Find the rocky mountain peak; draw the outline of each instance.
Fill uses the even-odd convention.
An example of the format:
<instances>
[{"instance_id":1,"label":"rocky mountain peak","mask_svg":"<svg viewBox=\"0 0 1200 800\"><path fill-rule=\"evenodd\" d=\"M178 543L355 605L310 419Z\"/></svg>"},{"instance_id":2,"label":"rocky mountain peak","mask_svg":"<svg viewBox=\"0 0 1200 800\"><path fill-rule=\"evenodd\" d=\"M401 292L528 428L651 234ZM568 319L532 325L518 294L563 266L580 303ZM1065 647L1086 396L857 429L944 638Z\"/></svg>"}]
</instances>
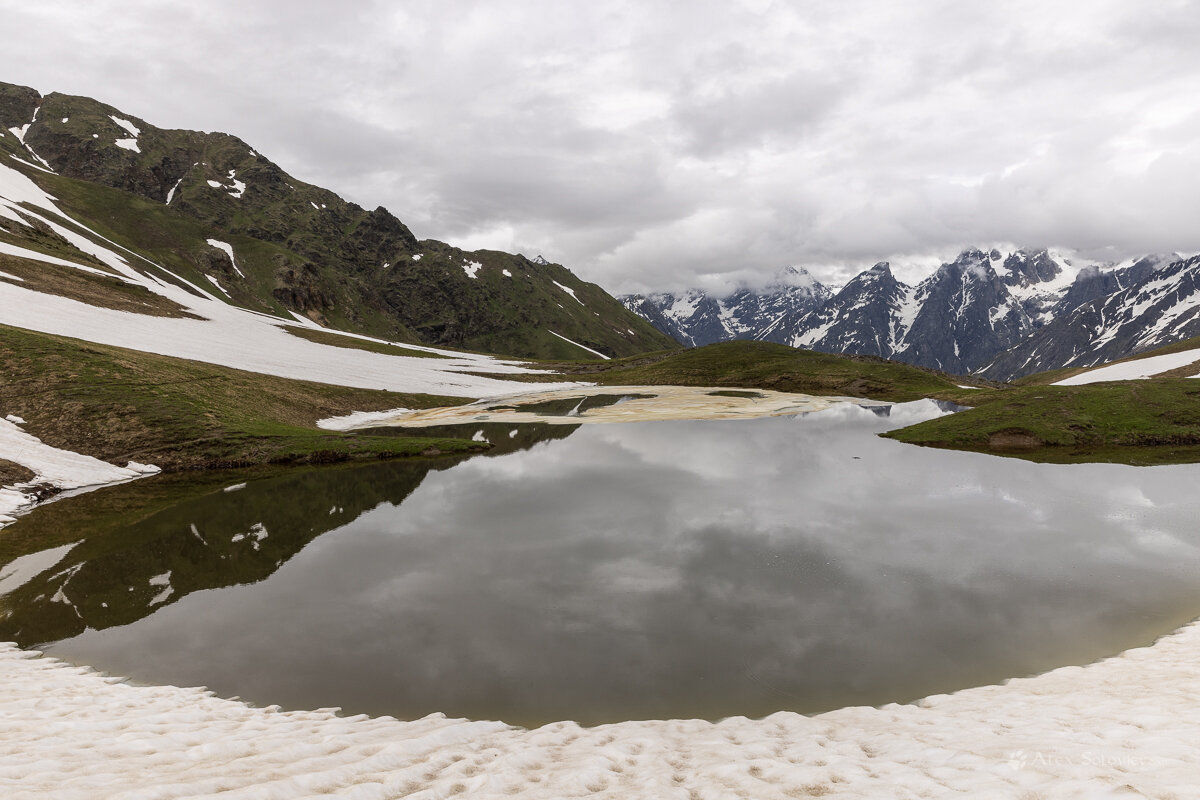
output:
<instances>
[{"instance_id":1,"label":"rocky mountain peak","mask_svg":"<svg viewBox=\"0 0 1200 800\"><path fill-rule=\"evenodd\" d=\"M33 88L11 84L0 83L0 127L6 130L12 128L19 128L31 122L41 102L41 95Z\"/></svg>"},{"instance_id":2,"label":"rocky mountain peak","mask_svg":"<svg viewBox=\"0 0 1200 800\"><path fill-rule=\"evenodd\" d=\"M861 273L846 284L847 287L857 282L864 283L884 282L885 283L894 283L895 279L888 261L880 261L867 270Z\"/></svg>"},{"instance_id":3,"label":"rocky mountain peak","mask_svg":"<svg viewBox=\"0 0 1200 800\"><path fill-rule=\"evenodd\" d=\"M1004 259L1000 272L1005 282L1011 285L1026 285L1051 282L1063 272L1063 266L1051 256L1046 249L1034 251L1018 250Z\"/></svg>"}]
</instances>

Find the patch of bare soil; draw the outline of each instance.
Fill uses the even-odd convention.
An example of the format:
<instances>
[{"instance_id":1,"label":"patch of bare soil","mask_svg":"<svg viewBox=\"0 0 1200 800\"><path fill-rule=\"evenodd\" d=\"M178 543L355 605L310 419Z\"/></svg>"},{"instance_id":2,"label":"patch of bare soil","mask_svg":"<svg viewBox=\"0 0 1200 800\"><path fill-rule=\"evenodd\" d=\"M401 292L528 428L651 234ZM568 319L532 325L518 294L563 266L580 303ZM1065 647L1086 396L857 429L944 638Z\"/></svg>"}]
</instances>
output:
<instances>
[{"instance_id":1,"label":"patch of bare soil","mask_svg":"<svg viewBox=\"0 0 1200 800\"><path fill-rule=\"evenodd\" d=\"M1191 378L1200 375L1200 358L1190 364L1150 376L1154 378Z\"/></svg>"},{"instance_id":2,"label":"patch of bare soil","mask_svg":"<svg viewBox=\"0 0 1200 800\"><path fill-rule=\"evenodd\" d=\"M22 279L17 285L32 290L63 297L96 306L160 317L199 318L174 301L151 292L143 287L128 284L116 277L101 276L53 264L27 260L0 253L0 270Z\"/></svg>"},{"instance_id":3,"label":"patch of bare soil","mask_svg":"<svg viewBox=\"0 0 1200 800\"><path fill-rule=\"evenodd\" d=\"M991 433L988 438L988 448L995 450L1028 450L1040 448L1045 444L1042 440L1027 430L1015 428Z\"/></svg>"},{"instance_id":4,"label":"patch of bare soil","mask_svg":"<svg viewBox=\"0 0 1200 800\"><path fill-rule=\"evenodd\" d=\"M0 459L0 486L9 487L32 480L36 475L33 471L22 465L4 459Z\"/></svg>"}]
</instances>

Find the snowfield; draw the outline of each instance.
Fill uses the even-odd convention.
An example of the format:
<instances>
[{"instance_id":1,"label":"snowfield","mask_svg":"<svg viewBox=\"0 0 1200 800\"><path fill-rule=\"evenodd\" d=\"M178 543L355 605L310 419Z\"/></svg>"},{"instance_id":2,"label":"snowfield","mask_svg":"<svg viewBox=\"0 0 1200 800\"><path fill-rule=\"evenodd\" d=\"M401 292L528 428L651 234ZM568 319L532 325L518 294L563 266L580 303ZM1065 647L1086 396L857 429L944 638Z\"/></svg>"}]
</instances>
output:
<instances>
[{"instance_id":1,"label":"snowfield","mask_svg":"<svg viewBox=\"0 0 1200 800\"><path fill-rule=\"evenodd\" d=\"M452 720L437 714L411 722L361 716L341 718L330 711L285 712L222 700L198 689L134 686L5 644L0 646L0 791L7 800L71 800L217 797L244 800L332 797L368 799L470 797L733 798L875 798L926 797L1014 798L1195 797L1200 784L1200 624L1193 624L1156 643L1086 667L1065 667L1043 675L882 708L851 707L811 717L784 712L758 720L732 718L716 723L693 720L625 722L588 729L566 721L527 731L495 722Z\"/></svg>"},{"instance_id":2,"label":"snowfield","mask_svg":"<svg viewBox=\"0 0 1200 800\"><path fill-rule=\"evenodd\" d=\"M1105 381L1130 380L1140 380L1164 372L1192 365L1196 366L1196 373L1188 377L1200 377L1200 349L1190 350L1111 364L1084 372L1057 382L1053 385L1081 385Z\"/></svg>"}]
</instances>

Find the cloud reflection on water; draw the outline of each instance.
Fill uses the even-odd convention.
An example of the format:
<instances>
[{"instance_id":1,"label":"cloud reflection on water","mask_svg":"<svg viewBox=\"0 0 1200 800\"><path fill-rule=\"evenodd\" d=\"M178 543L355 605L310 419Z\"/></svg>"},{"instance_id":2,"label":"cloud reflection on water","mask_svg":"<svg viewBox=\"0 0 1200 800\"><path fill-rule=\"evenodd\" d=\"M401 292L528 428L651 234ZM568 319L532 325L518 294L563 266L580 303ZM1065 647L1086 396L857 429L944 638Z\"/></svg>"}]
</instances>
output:
<instances>
[{"instance_id":1,"label":"cloud reflection on water","mask_svg":"<svg viewBox=\"0 0 1200 800\"><path fill-rule=\"evenodd\" d=\"M258 585L194 594L126 628L86 634L60 646L62 653L121 673L134 664L157 680L201 683L265 703L341 706L411 717L435 711L529 723L564 718L595 722L625 718L760 715L783 708L811 711L847 704L900 700L1093 659L1142 642L1199 613L1196 467L1059 466L912 447L872 435L905 422L906 408L885 419L856 408L787 419L585 426L568 438L497 458L472 460L430 476L399 506L384 504L312 544Z\"/></svg>"}]
</instances>

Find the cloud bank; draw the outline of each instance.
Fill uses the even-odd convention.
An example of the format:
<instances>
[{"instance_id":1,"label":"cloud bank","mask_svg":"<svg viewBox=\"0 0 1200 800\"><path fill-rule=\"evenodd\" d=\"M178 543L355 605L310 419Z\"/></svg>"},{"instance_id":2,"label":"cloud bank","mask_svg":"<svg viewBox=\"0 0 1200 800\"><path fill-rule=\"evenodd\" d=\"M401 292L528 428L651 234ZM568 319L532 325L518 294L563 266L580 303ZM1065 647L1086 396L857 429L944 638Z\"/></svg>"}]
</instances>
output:
<instances>
[{"instance_id":1,"label":"cloud bank","mask_svg":"<svg viewBox=\"0 0 1200 800\"><path fill-rule=\"evenodd\" d=\"M899 4L878 0L562 4L546 0L299 3L216 0L186 5L156 0L16 3L0 0L10 55L3 80L99 98L158 125L234 132L300 178L331 188L365 206L386 205L421 237L543 255L616 292L763 280L784 265L799 264L834 284L878 259L889 258L910 278L964 246L1008 242L1030 247L1061 246L1111 261L1149 251L1200 251L1196 181L1200 168L1200 2L1172 0L1149 5L1110 0L1087 3L1017 0L982 5L936 0Z\"/></svg>"}]
</instances>

